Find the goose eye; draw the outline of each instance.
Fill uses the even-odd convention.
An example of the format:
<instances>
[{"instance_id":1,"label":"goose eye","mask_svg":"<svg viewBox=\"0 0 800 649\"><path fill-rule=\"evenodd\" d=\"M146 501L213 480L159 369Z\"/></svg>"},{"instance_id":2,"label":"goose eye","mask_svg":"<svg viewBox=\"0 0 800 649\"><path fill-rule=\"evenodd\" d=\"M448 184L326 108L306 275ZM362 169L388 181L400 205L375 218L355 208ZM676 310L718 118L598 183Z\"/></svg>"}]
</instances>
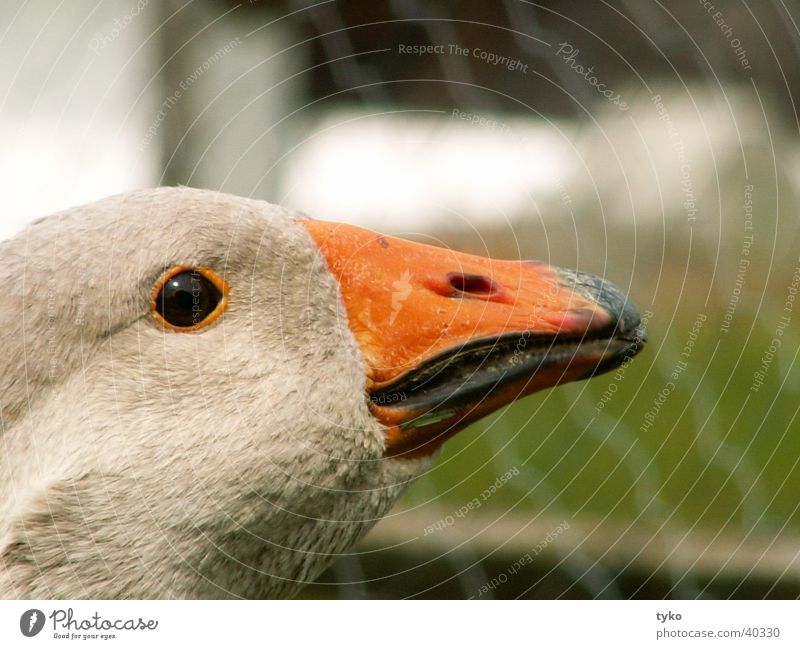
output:
<instances>
[{"instance_id":1,"label":"goose eye","mask_svg":"<svg viewBox=\"0 0 800 649\"><path fill-rule=\"evenodd\" d=\"M212 323L224 309L227 286L224 280L208 269L179 267L172 270L156 285L151 306L155 317L170 329L181 331L193 331Z\"/></svg>"}]
</instances>

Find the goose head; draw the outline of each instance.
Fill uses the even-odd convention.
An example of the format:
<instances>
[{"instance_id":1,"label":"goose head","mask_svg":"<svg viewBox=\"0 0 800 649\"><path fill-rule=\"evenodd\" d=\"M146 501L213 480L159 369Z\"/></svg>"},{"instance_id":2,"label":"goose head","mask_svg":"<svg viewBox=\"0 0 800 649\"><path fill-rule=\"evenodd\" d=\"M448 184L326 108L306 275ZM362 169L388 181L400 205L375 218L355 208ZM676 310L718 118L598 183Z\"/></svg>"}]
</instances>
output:
<instances>
[{"instance_id":1,"label":"goose head","mask_svg":"<svg viewBox=\"0 0 800 649\"><path fill-rule=\"evenodd\" d=\"M0 461L0 596L33 598L272 597L292 595L347 549L388 510L409 482L426 470L445 439L469 423L527 393L608 370L639 351L643 334L637 312L617 289L596 277L532 262L495 261L395 239L350 226L317 221L267 203L188 188L164 188L121 195L42 219L0 246L5 303L1 312L0 399L2 454Z\"/></svg>"}]
</instances>

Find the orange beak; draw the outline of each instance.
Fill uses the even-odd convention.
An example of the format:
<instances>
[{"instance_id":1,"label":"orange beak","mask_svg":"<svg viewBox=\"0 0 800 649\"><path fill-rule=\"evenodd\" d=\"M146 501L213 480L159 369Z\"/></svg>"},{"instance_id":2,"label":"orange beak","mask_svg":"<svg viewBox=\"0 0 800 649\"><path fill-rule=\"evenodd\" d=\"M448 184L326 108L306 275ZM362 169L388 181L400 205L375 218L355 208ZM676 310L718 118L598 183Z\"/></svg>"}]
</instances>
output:
<instances>
[{"instance_id":1,"label":"orange beak","mask_svg":"<svg viewBox=\"0 0 800 649\"><path fill-rule=\"evenodd\" d=\"M367 367L366 389L372 414L386 426L386 455L416 455L431 453L452 434L498 408L535 391L613 369L640 350L645 335L638 314L624 294L610 284L590 274L559 269L540 262L495 260L389 237L348 225L306 219L302 224L307 228L333 275L338 279L349 325L363 353Z\"/></svg>"}]
</instances>

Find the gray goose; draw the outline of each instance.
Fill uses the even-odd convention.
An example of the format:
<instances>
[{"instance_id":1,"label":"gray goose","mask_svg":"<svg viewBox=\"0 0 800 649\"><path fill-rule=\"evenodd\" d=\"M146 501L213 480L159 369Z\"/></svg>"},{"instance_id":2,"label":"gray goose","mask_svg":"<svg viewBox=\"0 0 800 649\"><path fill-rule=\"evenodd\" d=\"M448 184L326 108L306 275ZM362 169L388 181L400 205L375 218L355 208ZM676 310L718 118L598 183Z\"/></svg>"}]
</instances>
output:
<instances>
[{"instance_id":1,"label":"gray goose","mask_svg":"<svg viewBox=\"0 0 800 649\"><path fill-rule=\"evenodd\" d=\"M536 262L497 261L383 236L357 227L314 220L264 202L188 188L159 188L120 195L40 219L0 246L4 307L0 312L0 405L2 446L0 470L0 596L16 598L122 598L285 597L295 594L384 515L408 484L429 467L446 437L502 405L537 390L611 369L638 352L644 335L637 312L620 291L597 277Z\"/></svg>"}]
</instances>

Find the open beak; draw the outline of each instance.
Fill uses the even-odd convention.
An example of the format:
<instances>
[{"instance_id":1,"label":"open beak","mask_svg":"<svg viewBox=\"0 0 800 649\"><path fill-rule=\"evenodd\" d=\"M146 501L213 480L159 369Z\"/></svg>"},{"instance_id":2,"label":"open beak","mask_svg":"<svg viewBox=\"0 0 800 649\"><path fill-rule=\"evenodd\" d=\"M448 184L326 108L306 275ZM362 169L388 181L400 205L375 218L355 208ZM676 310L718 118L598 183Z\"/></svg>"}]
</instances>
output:
<instances>
[{"instance_id":1,"label":"open beak","mask_svg":"<svg viewBox=\"0 0 800 649\"><path fill-rule=\"evenodd\" d=\"M371 412L386 428L386 454L415 456L432 452L444 441L467 425L518 398L564 382L582 379L617 367L641 349L645 334L637 311L619 289L589 273L559 269L541 262L494 260L394 238L349 225L312 220L303 221L331 271L338 280L351 329L368 364L366 386Z\"/></svg>"}]
</instances>

